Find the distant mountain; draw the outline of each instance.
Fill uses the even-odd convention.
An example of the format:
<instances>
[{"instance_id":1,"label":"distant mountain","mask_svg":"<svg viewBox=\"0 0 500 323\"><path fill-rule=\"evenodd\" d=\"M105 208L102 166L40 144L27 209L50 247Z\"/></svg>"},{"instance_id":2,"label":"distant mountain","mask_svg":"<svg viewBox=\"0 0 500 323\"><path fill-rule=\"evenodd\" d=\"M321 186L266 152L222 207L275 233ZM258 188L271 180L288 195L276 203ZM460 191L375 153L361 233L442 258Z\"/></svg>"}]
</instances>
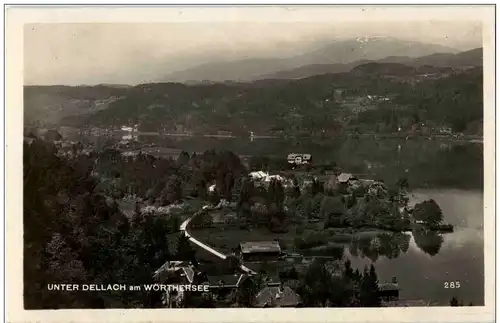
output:
<instances>
[{"instance_id":1,"label":"distant mountain","mask_svg":"<svg viewBox=\"0 0 500 323\"><path fill-rule=\"evenodd\" d=\"M416 72L416 68L406 65L398 63L387 63L372 62L364 64L354 67L351 72L355 74L376 75L399 76L405 76L414 75Z\"/></svg>"},{"instance_id":2,"label":"distant mountain","mask_svg":"<svg viewBox=\"0 0 500 323\"><path fill-rule=\"evenodd\" d=\"M349 64L358 61L370 61L383 59L390 56L414 58L437 53L457 53L456 49L434 44L427 44L384 37L363 37L356 39L337 41L307 53L287 58L268 58L250 59L227 62L218 62L205 64L185 70L172 73L166 76L163 81L183 82L197 80L206 80L218 82L229 81L252 81L277 72L299 68L308 65L316 65L316 70L321 70L321 65L329 64L338 65L329 67L328 73L342 72L350 70L353 66L345 67L340 65Z\"/></svg>"},{"instance_id":3,"label":"distant mountain","mask_svg":"<svg viewBox=\"0 0 500 323\"><path fill-rule=\"evenodd\" d=\"M438 53L422 57L405 62L405 64L414 66L418 66L429 65L439 67L455 67L453 68L472 66L482 66L483 57L483 53L482 48L475 49L455 54L443 53Z\"/></svg>"},{"instance_id":4,"label":"distant mountain","mask_svg":"<svg viewBox=\"0 0 500 323\"><path fill-rule=\"evenodd\" d=\"M336 73L340 73L349 72L353 68L359 65L370 61L366 60L361 61L357 61L352 63L344 64L315 64L307 65L296 68L289 70L280 71L273 74L265 75L260 76L259 78L266 79L298 79L311 76L318 75Z\"/></svg>"},{"instance_id":5,"label":"distant mountain","mask_svg":"<svg viewBox=\"0 0 500 323\"><path fill-rule=\"evenodd\" d=\"M309 77L316 75L347 72L350 71L357 66L371 62L382 63L390 63L401 64L419 68L415 71L431 73L435 68L442 67L449 67L456 68L473 66L478 67L482 66L482 48L475 49L455 54L451 53L436 53L416 58L405 56L389 56L375 61L361 60L346 64L311 64L288 70L281 71L271 74L262 75L261 78L278 79L297 79ZM430 71L425 71L425 67Z\"/></svg>"}]
</instances>

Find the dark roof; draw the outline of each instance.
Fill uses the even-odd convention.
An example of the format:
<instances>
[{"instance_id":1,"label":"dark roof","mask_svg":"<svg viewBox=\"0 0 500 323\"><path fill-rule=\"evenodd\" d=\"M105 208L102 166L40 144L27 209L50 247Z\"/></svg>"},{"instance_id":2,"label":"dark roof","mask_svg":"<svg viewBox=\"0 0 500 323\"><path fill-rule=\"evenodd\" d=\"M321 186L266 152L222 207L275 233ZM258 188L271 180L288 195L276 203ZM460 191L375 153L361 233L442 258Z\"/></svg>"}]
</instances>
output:
<instances>
[{"instance_id":1,"label":"dark roof","mask_svg":"<svg viewBox=\"0 0 500 323\"><path fill-rule=\"evenodd\" d=\"M281 281L279 275L279 273L278 268L266 268L266 267L263 263L257 262L245 262L245 266L250 269L259 274L262 270L266 270L265 271L262 275L265 284L269 286L275 285L279 285Z\"/></svg>"},{"instance_id":2,"label":"dark roof","mask_svg":"<svg viewBox=\"0 0 500 323\"><path fill-rule=\"evenodd\" d=\"M257 295L255 301L256 307L290 307L297 306L300 302L300 296L295 293L289 286L285 286L281 288L279 287L266 287L261 290Z\"/></svg>"},{"instance_id":3,"label":"dark roof","mask_svg":"<svg viewBox=\"0 0 500 323\"><path fill-rule=\"evenodd\" d=\"M167 261L157 270L153 273L153 278L161 281L166 279L169 275L169 273L177 272L181 270L185 273L186 277L192 282L194 275L194 271L191 267L191 263L188 261Z\"/></svg>"},{"instance_id":4,"label":"dark roof","mask_svg":"<svg viewBox=\"0 0 500 323\"><path fill-rule=\"evenodd\" d=\"M207 278L209 286L213 288L224 287L234 287L232 288L238 287L241 283L247 276L243 274L234 274L232 275L208 276L207 277Z\"/></svg>"},{"instance_id":5,"label":"dark roof","mask_svg":"<svg viewBox=\"0 0 500 323\"><path fill-rule=\"evenodd\" d=\"M281 252L281 249L278 241L262 241L260 242L246 242L240 243L241 252L244 253L271 252Z\"/></svg>"},{"instance_id":6,"label":"dark roof","mask_svg":"<svg viewBox=\"0 0 500 323\"><path fill-rule=\"evenodd\" d=\"M379 283L378 286L380 291L395 291L399 290L399 285L396 283Z\"/></svg>"}]
</instances>

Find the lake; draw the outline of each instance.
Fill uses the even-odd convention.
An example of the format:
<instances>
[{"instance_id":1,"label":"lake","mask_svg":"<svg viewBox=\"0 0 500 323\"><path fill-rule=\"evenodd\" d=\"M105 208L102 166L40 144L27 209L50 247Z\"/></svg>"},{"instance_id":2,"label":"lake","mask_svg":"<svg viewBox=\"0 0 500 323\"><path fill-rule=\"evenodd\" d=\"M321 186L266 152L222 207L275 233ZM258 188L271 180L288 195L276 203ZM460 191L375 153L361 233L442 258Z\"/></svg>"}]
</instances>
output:
<instances>
[{"instance_id":1,"label":"lake","mask_svg":"<svg viewBox=\"0 0 500 323\"><path fill-rule=\"evenodd\" d=\"M372 259L378 258L373 262L381 282L391 281L392 277L397 277L400 287L400 299L405 300L422 299L432 301L439 305L449 305L449 300L454 296L463 301L466 306L470 301L475 305L484 305L484 254L483 231L483 194L479 191L447 189L443 190L417 190L412 192L412 202L420 201L432 198L439 204L443 212L445 222L454 225L455 232L441 235L443 243L436 247L425 246L426 238L433 240L430 245L439 244L434 237L419 237L409 234L409 245L401 249L408 249L399 253L397 257L390 259L386 256L378 254L373 255L373 247L368 250ZM361 270L372 262L360 249L350 246L345 248L345 255L351 259L353 266ZM460 282L460 289L444 289L444 282Z\"/></svg>"},{"instance_id":2,"label":"lake","mask_svg":"<svg viewBox=\"0 0 500 323\"><path fill-rule=\"evenodd\" d=\"M252 141L247 138L172 137L163 136L137 136L136 141L137 145L152 145L159 148L167 156L173 156L181 150L199 153L210 149L231 151L241 156L272 156L285 159L289 153L312 153L313 164L328 164L335 163L346 171L357 174L365 174L366 177L382 179L387 183L394 183L401 177L407 177L412 188L442 188L483 189L483 145L479 143L473 143L420 139L405 140L401 139L377 139L370 137L357 139L348 137L340 138L257 139ZM121 137L87 137L83 139L92 141L98 145L121 140Z\"/></svg>"}]
</instances>

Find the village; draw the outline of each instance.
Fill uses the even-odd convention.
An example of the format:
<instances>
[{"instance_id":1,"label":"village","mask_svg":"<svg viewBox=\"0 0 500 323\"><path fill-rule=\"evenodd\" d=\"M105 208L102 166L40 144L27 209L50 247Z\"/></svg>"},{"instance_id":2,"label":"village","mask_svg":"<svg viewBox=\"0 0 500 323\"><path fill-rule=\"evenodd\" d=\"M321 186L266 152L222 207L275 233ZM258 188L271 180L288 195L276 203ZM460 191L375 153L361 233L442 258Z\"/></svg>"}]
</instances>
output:
<instances>
[{"instance_id":1,"label":"village","mask_svg":"<svg viewBox=\"0 0 500 323\"><path fill-rule=\"evenodd\" d=\"M216 257L207 263L196 259L188 260L169 260L153 274L155 281L164 284L208 284L208 292L201 293L200 297L218 307L236 306L241 299L241 295L248 289L257 288L252 295L251 307L301 307L301 298L296 291L298 276L304 273L310 265L317 257L308 257L282 248L279 239L259 241L241 241L227 253L223 253L196 237L197 229L210 227L219 230L230 230L239 219L230 210L236 208L236 204L222 200L214 206L208 204L181 225L181 231L193 245ZM366 187L368 194L387 194L387 189L383 182L370 179L359 179L352 174L341 173L335 176L338 188L348 196L360 187ZM396 276L390 282L378 282L378 292L384 306L405 306L420 301L410 300L399 301L400 288ZM255 187L268 187L273 182L281 182L284 188L289 188L295 185L293 180L277 174L270 174L264 171L254 171L247 174ZM293 169L313 163L311 154L289 154L286 159ZM182 306L185 295L181 292L164 292L163 301L165 306L174 308ZM402 201L400 212L412 213L412 208ZM198 217L206 219L208 214L210 219L192 224L191 220ZM342 269L336 268L332 274L342 276ZM215 192L217 187L213 184L208 187L208 192ZM415 224L424 224L422 220L415 220ZM221 213L225 209L229 213Z\"/></svg>"},{"instance_id":2,"label":"village","mask_svg":"<svg viewBox=\"0 0 500 323\"><path fill-rule=\"evenodd\" d=\"M242 180L251 186L249 215L242 217L241 192L237 190L231 200L219 195L220 189L218 180L206 183L206 199L197 210L186 211L186 201L163 204L154 203L130 194L118 195L117 204L125 215L131 219L135 213L160 216L173 219L175 214L181 214L178 230L197 255L181 259L170 259L153 273L154 281L163 284L208 284L208 292L197 292L198 301L217 307L239 306L264 307L298 307L304 304L298 292L299 277L305 275L313 263L319 259L328 262L346 261L337 251L344 248L336 242L341 240L350 241L363 231L384 232L412 231L417 226L429 227L426 220L412 216L413 206L408 205L407 184L403 179L396 189L388 187L383 180L368 178L362 174L352 174L335 167L314 163L312 153L290 153L282 157L284 167L277 171L251 169ZM72 159L82 155L91 156L93 149L72 141L64 141L54 132L47 132L46 137L51 138L59 156ZM399 300L400 287L396 278L389 281L378 282L377 292L384 306L402 306L409 300ZM182 291L166 291L162 297L164 306L173 308L185 306L185 297L194 297ZM126 148L115 151L115 162L134 163L148 154L130 151ZM280 187L284 190L281 200L276 202L279 211L271 211L274 203L269 204L270 192L274 190L274 195ZM336 250L332 255L320 256L305 254L314 248L332 248ZM379 205L384 205L383 210L390 210L390 206L397 206L397 213L369 215ZM316 209L300 208L301 199L308 203L318 200ZM279 229L268 225L276 219L272 212L285 216L279 219ZM331 269L333 277L345 275L339 267ZM438 229L454 230L438 221ZM29 145L35 139L28 136L24 139ZM103 176L95 170L91 173L95 176ZM135 206L130 207L122 206L127 203ZM113 199L107 198L113 206ZM375 244L379 238L374 236Z\"/></svg>"}]
</instances>

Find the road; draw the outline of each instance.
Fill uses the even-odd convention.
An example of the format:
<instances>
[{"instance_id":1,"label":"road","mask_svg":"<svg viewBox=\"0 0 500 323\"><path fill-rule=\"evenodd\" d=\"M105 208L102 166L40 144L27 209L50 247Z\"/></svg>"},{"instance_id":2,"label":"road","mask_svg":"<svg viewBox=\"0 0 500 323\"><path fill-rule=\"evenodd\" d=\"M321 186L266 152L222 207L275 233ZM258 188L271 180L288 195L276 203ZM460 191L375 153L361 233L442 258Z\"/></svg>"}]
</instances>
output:
<instances>
[{"instance_id":1,"label":"road","mask_svg":"<svg viewBox=\"0 0 500 323\"><path fill-rule=\"evenodd\" d=\"M224 259L228 258L226 257L228 256L219 252L213 248L201 242L194 237L189 233L187 229L190 222L195 215L193 215L193 216L184 221L180 226L180 231L182 231L186 237L188 237L191 242L211 253L219 258ZM248 274L255 274L257 273L243 265L240 265L240 269L247 273Z\"/></svg>"}]
</instances>

